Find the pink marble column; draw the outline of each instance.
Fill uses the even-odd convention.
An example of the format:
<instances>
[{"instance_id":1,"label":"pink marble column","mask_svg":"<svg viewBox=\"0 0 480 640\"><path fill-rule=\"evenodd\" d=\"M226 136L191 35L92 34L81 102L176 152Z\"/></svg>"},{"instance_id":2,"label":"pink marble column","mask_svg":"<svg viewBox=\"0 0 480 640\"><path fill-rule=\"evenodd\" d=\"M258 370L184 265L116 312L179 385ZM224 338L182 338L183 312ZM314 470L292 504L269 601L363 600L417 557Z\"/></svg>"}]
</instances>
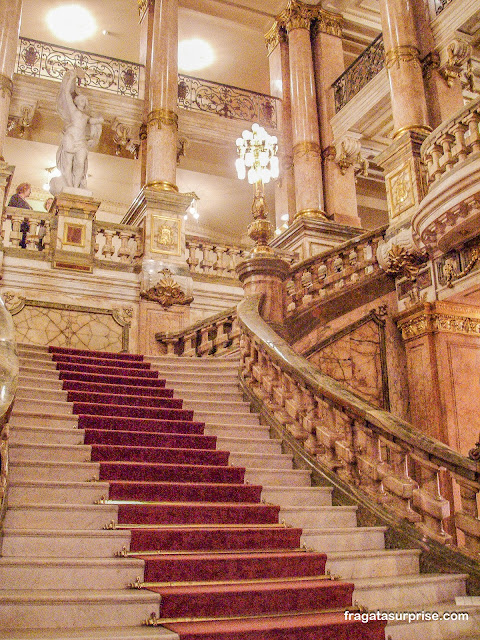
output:
<instances>
[{"instance_id":1,"label":"pink marble column","mask_svg":"<svg viewBox=\"0 0 480 640\"><path fill-rule=\"evenodd\" d=\"M140 63L144 65L145 71L145 77L143 119L143 123L147 122L149 111L149 102L148 98L150 89L151 57L154 19L154 0L146 0L139 5L140 25ZM146 182L147 150L147 138L142 127L140 134L139 162L137 167L138 175L138 191Z\"/></svg>"},{"instance_id":2,"label":"pink marble column","mask_svg":"<svg viewBox=\"0 0 480 640\"><path fill-rule=\"evenodd\" d=\"M325 209L329 217L333 217L336 222L360 228L361 223L358 213L354 165L353 158L344 157L343 163L339 164L337 150L334 145L334 138L330 122L335 113L335 100L332 84L343 72L345 68L340 22L332 16L328 19L323 12L313 26L313 53L320 127L320 137L323 161L323 178L325 205Z\"/></svg>"},{"instance_id":3,"label":"pink marble column","mask_svg":"<svg viewBox=\"0 0 480 640\"><path fill-rule=\"evenodd\" d=\"M289 49L293 141L295 190L296 198L296 218L304 217L325 218L323 207L323 192L318 117L312 53L310 37L310 29L311 19L309 6L298 3L292 0L283 14L288 35Z\"/></svg>"},{"instance_id":4,"label":"pink marble column","mask_svg":"<svg viewBox=\"0 0 480 640\"><path fill-rule=\"evenodd\" d=\"M431 27L431 19L428 4L423 0L412 0L412 5L417 35L420 51L420 57L423 62L423 69L428 113L430 125L435 128L463 107L462 87L459 75L453 74L449 77L445 77L440 69L440 57L435 47L435 43Z\"/></svg>"},{"instance_id":5,"label":"pink marble column","mask_svg":"<svg viewBox=\"0 0 480 640\"><path fill-rule=\"evenodd\" d=\"M288 215L288 223L292 222L296 212L294 175L293 168L293 146L292 129L289 51L286 34L283 27L276 21L272 28L265 36L267 44L270 76L270 94L282 100L279 104L278 123L278 128L280 140L279 150L280 178L275 184L275 201L276 225L279 229L284 223L281 216Z\"/></svg>"},{"instance_id":6,"label":"pink marble column","mask_svg":"<svg viewBox=\"0 0 480 640\"><path fill-rule=\"evenodd\" d=\"M398 136L407 131L412 131L423 133L430 131L428 115L419 49L415 25L415 17L411 0L380 0L380 8L385 51L385 60L389 76L394 126L394 136Z\"/></svg>"},{"instance_id":7,"label":"pink marble column","mask_svg":"<svg viewBox=\"0 0 480 640\"><path fill-rule=\"evenodd\" d=\"M148 99L149 111L147 118L147 159L146 176L147 186L158 190L177 191L176 181L177 133L178 123L177 108L178 74L178 0L156 0L154 6L152 41L150 55L150 73Z\"/></svg>"},{"instance_id":8,"label":"pink marble column","mask_svg":"<svg viewBox=\"0 0 480 640\"><path fill-rule=\"evenodd\" d=\"M0 59L0 156L3 160L3 151L8 121L9 110L13 84L12 83L17 52L21 18L22 0L0 0Z\"/></svg>"}]
</instances>

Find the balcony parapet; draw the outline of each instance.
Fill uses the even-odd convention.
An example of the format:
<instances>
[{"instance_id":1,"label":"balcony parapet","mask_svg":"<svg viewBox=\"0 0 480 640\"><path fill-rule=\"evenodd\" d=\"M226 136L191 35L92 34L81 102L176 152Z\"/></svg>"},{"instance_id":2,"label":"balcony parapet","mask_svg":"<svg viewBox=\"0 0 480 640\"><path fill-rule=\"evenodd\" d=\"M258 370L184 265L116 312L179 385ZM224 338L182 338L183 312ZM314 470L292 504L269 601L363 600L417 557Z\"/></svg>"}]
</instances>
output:
<instances>
[{"instance_id":1,"label":"balcony parapet","mask_svg":"<svg viewBox=\"0 0 480 640\"><path fill-rule=\"evenodd\" d=\"M448 121L436 129L423 143L421 149L421 157L426 169L427 194L420 204L418 210L411 221L415 240L420 247L424 247L433 255L444 253L468 240L478 234L480 218L480 99L477 99L458 112Z\"/></svg>"},{"instance_id":2,"label":"balcony parapet","mask_svg":"<svg viewBox=\"0 0 480 640\"><path fill-rule=\"evenodd\" d=\"M377 249L379 244L383 239L386 227L382 227L374 231L369 232L346 242L330 250L312 257L294 266L286 283L287 293L287 317L294 316L328 298L357 286L379 275L384 273L378 262L377 255Z\"/></svg>"}]
</instances>

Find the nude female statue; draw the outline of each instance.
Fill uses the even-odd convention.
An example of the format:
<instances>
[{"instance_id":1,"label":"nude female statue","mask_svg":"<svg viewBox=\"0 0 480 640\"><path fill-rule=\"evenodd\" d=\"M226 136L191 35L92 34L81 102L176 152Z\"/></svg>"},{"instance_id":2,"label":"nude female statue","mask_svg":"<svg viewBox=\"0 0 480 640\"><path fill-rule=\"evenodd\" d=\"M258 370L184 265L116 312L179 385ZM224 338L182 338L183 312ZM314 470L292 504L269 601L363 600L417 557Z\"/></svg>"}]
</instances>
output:
<instances>
[{"instance_id":1,"label":"nude female statue","mask_svg":"<svg viewBox=\"0 0 480 640\"><path fill-rule=\"evenodd\" d=\"M64 187L71 187L85 189L86 184L88 161L88 151L97 144L101 134L103 118L90 116L88 100L84 95L76 93L76 79L84 74L79 68L74 70L65 72L57 99L57 109L65 124L62 139L57 152L56 161L57 167L61 173L60 177L53 178L50 182L50 190L53 195L58 195Z\"/></svg>"}]
</instances>

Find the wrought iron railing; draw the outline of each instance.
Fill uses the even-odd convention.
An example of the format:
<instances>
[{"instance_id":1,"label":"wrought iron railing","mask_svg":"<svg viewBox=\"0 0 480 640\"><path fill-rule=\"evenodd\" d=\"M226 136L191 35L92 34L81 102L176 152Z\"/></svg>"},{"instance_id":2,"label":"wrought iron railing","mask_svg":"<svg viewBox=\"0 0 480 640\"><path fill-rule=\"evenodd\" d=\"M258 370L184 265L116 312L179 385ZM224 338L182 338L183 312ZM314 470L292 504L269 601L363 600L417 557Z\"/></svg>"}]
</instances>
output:
<instances>
[{"instance_id":1,"label":"wrought iron railing","mask_svg":"<svg viewBox=\"0 0 480 640\"><path fill-rule=\"evenodd\" d=\"M25 38L20 38L15 72L22 75L61 81L66 69L76 67L82 68L86 72L81 84L84 86L136 98L141 98L141 80L143 69L141 65L135 63L60 46Z\"/></svg>"},{"instance_id":2,"label":"wrought iron railing","mask_svg":"<svg viewBox=\"0 0 480 640\"><path fill-rule=\"evenodd\" d=\"M178 105L186 109L219 115L227 118L244 120L250 122L255 121L264 126L276 128L277 124L277 98L263 94L249 91L232 86L183 75L179 75L178 90Z\"/></svg>"},{"instance_id":3,"label":"wrought iron railing","mask_svg":"<svg viewBox=\"0 0 480 640\"><path fill-rule=\"evenodd\" d=\"M384 68L385 61L384 59L385 55L383 37L381 33L365 50L342 74L333 84L335 100L335 107L337 113L363 88Z\"/></svg>"},{"instance_id":4,"label":"wrought iron railing","mask_svg":"<svg viewBox=\"0 0 480 640\"><path fill-rule=\"evenodd\" d=\"M143 65L26 38L20 38L15 73L26 76L49 79L60 82L66 69L77 67L84 69L85 76L81 81L82 86L130 97L143 99L143 87L144 69ZM278 98L232 86L183 75L178 75L178 106L187 110L209 113L228 118L256 122L268 127L276 128L278 115Z\"/></svg>"}]
</instances>

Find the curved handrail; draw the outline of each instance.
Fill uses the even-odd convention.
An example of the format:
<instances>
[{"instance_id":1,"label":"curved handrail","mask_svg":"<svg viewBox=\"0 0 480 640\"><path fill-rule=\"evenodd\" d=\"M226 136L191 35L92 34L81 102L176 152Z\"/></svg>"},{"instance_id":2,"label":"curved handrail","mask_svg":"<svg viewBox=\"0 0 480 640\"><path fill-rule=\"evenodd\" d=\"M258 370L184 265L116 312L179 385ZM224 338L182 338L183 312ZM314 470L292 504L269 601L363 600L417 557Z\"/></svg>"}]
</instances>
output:
<instances>
[{"instance_id":1,"label":"curved handrail","mask_svg":"<svg viewBox=\"0 0 480 640\"><path fill-rule=\"evenodd\" d=\"M0 418L0 529L3 522L6 510L7 502L7 496L9 480L9 426L8 422L13 406L13 400L7 410Z\"/></svg>"},{"instance_id":2,"label":"curved handrail","mask_svg":"<svg viewBox=\"0 0 480 640\"><path fill-rule=\"evenodd\" d=\"M237 308L241 331L241 376L247 384L276 414L292 435L303 442L306 449L342 477L347 478L366 493L414 524L416 528L437 542L455 543L457 529L463 532L467 552L477 552L480 547L480 521L476 504L477 494L480 490L480 465L456 452L446 445L417 431L413 426L384 410L378 409L344 388L341 384L321 373L289 346L259 315L261 296L253 296L242 301ZM459 485L461 498L452 500L452 482ZM450 518L451 509L454 516L454 527Z\"/></svg>"}]
</instances>

